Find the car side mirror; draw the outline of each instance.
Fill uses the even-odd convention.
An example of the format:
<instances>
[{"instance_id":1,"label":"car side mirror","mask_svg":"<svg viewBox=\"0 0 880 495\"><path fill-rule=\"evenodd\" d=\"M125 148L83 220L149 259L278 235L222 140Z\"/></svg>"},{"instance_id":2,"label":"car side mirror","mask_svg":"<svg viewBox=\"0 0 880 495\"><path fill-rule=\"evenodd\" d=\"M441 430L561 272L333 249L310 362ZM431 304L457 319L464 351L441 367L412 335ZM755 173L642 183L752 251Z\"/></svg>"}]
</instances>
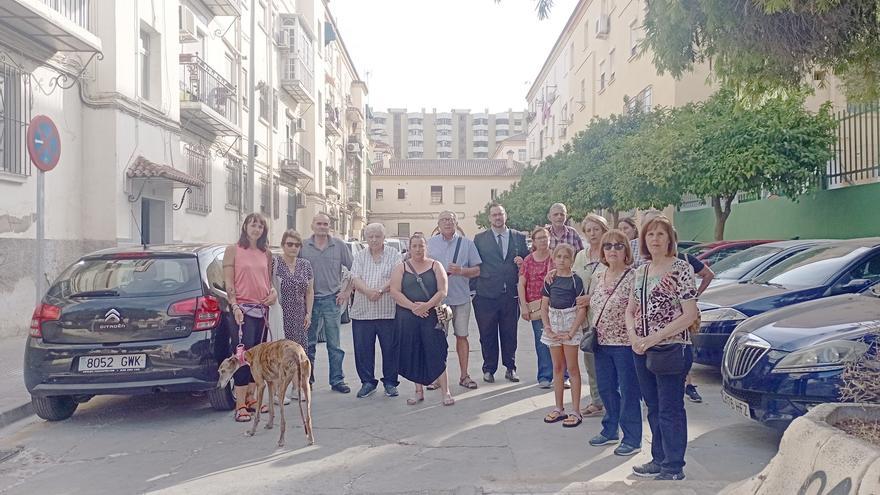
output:
<instances>
[{"instance_id":1,"label":"car side mirror","mask_svg":"<svg viewBox=\"0 0 880 495\"><path fill-rule=\"evenodd\" d=\"M843 285L838 287L835 293L839 294L859 292L867 287L871 284L870 280L860 278L856 278L851 280Z\"/></svg>"}]
</instances>

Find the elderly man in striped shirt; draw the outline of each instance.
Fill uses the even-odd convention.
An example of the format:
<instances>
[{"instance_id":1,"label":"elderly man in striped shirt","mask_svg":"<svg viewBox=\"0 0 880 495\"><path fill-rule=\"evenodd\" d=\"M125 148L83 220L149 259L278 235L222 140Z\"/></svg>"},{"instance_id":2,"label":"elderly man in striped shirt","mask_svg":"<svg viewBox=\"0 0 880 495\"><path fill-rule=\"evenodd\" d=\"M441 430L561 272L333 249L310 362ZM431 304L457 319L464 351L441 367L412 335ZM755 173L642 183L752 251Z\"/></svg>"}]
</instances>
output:
<instances>
[{"instance_id":1,"label":"elderly man in striped shirt","mask_svg":"<svg viewBox=\"0 0 880 495\"><path fill-rule=\"evenodd\" d=\"M357 394L358 398L368 397L376 391L378 383L374 376L375 362L375 344L377 337L381 348L383 381L386 397L397 397L399 384L397 372L398 339L395 318L396 306L390 295L390 286L391 272L402 259L399 252L385 245L385 229L381 223L371 223L365 227L364 232L368 246L354 257L351 273L355 294L354 302L349 310L352 321L352 330L356 369L363 386Z\"/></svg>"}]
</instances>

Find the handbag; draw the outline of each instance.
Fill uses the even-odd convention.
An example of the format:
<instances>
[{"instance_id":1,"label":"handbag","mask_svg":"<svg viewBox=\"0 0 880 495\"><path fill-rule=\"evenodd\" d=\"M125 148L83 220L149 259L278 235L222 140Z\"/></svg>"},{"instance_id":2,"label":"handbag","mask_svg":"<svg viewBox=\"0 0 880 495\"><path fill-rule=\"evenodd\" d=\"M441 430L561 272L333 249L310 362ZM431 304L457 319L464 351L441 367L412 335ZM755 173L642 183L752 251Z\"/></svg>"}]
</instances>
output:
<instances>
[{"instance_id":1,"label":"handbag","mask_svg":"<svg viewBox=\"0 0 880 495\"><path fill-rule=\"evenodd\" d=\"M648 370L656 375L674 375L685 374L689 370L690 364L687 362L685 345L680 343L671 343L667 344L656 345L646 350L646 366ZM649 264L646 264L641 293L642 323L644 336L648 336L647 313L647 288L648 270Z\"/></svg>"},{"instance_id":2,"label":"handbag","mask_svg":"<svg viewBox=\"0 0 880 495\"><path fill-rule=\"evenodd\" d=\"M448 326L453 317L451 308L448 304L440 303L434 309L438 319L438 324L434 327L448 336ZM406 263L412 271L416 278L417 282L427 298L430 300L431 296L427 290L423 282L421 277L408 259Z\"/></svg>"},{"instance_id":3,"label":"handbag","mask_svg":"<svg viewBox=\"0 0 880 495\"><path fill-rule=\"evenodd\" d=\"M529 321L541 320L542 316L541 311L542 299L538 299L534 301L527 302L527 306L529 313Z\"/></svg>"},{"instance_id":4,"label":"handbag","mask_svg":"<svg viewBox=\"0 0 880 495\"><path fill-rule=\"evenodd\" d=\"M598 333L595 325L590 325L586 331L581 341L580 347L583 352L594 353L598 348ZM626 277L630 270L628 268L618 280L608 298L603 305L596 320L597 324L600 320L608 303L613 296L625 277Z\"/></svg>"}]
</instances>

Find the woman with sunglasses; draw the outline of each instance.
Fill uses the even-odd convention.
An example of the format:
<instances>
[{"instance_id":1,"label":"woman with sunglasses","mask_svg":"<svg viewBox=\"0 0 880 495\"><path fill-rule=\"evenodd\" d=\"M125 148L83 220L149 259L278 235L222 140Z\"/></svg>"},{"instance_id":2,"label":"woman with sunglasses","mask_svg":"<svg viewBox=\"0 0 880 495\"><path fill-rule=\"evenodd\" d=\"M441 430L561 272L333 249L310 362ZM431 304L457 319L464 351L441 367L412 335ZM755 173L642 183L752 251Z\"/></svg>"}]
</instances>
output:
<instances>
[{"instance_id":1,"label":"woman with sunglasses","mask_svg":"<svg viewBox=\"0 0 880 495\"><path fill-rule=\"evenodd\" d=\"M625 314L633 288L632 253L627 237L621 230L611 230L602 236L600 262L607 268L593 276L591 286L591 300L590 325L596 331L598 346L594 354L596 367L598 391L605 406L601 432L590 440L588 444L597 447L621 442L614 452L615 456L632 456L641 451L642 423L640 401L641 395L630 340L627 334ZM618 433L621 429L623 434L622 442Z\"/></svg>"},{"instance_id":2,"label":"woman with sunglasses","mask_svg":"<svg viewBox=\"0 0 880 495\"><path fill-rule=\"evenodd\" d=\"M302 244L302 237L296 230L288 230L283 234L281 242L283 254L274 258L274 275L278 277L280 282L280 304L282 308L284 333L285 337L301 345L303 349L307 349L307 333L311 323L311 318L314 299L314 279L312 266L309 261L299 257Z\"/></svg>"}]
</instances>

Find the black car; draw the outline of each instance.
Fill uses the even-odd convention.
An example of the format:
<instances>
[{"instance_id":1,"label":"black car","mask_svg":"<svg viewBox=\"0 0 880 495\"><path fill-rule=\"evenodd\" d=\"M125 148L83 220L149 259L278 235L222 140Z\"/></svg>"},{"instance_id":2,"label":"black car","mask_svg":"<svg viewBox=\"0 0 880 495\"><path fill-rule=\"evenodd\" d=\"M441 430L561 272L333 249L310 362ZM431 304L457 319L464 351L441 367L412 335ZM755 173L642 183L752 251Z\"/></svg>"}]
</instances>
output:
<instances>
[{"instance_id":1,"label":"black car","mask_svg":"<svg viewBox=\"0 0 880 495\"><path fill-rule=\"evenodd\" d=\"M225 245L170 245L108 249L84 256L65 270L51 286L33 315L24 357L24 378L36 414L43 419L55 421L69 418L80 404L97 395L130 395L163 392L206 392L212 406L218 410L230 410L235 406L231 388L217 389L218 363L230 355L229 325L222 324L227 304L224 291L222 261Z\"/></svg>"},{"instance_id":2,"label":"black car","mask_svg":"<svg viewBox=\"0 0 880 495\"><path fill-rule=\"evenodd\" d=\"M725 344L736 326L748 318L775 309L799 303L842 294L857 293L880 280L880 238L866 238L827 242L802 251L781 262L744 284L734 284L707 290L701 295L698 305L701 311L701 324L699 333L693 335L694 351L694 362L720 367Z\"/></svg>"},{"instance_id":3,"label":"black car","mask_svg":"<svg viewBox=\"0 0 880 495\"><path fill-rule=\"evenodd\" d=\"M864 356L880 331L880 283L859 294L845 294L802 303L771 311L747 320L734 331L725 349L722 371L723 383L722 399L739 414L778 429L783 429L794 419L804 414L815 405L828 402L838 402L841 374L846 364Z\"/></svg>"}]
</instances>

